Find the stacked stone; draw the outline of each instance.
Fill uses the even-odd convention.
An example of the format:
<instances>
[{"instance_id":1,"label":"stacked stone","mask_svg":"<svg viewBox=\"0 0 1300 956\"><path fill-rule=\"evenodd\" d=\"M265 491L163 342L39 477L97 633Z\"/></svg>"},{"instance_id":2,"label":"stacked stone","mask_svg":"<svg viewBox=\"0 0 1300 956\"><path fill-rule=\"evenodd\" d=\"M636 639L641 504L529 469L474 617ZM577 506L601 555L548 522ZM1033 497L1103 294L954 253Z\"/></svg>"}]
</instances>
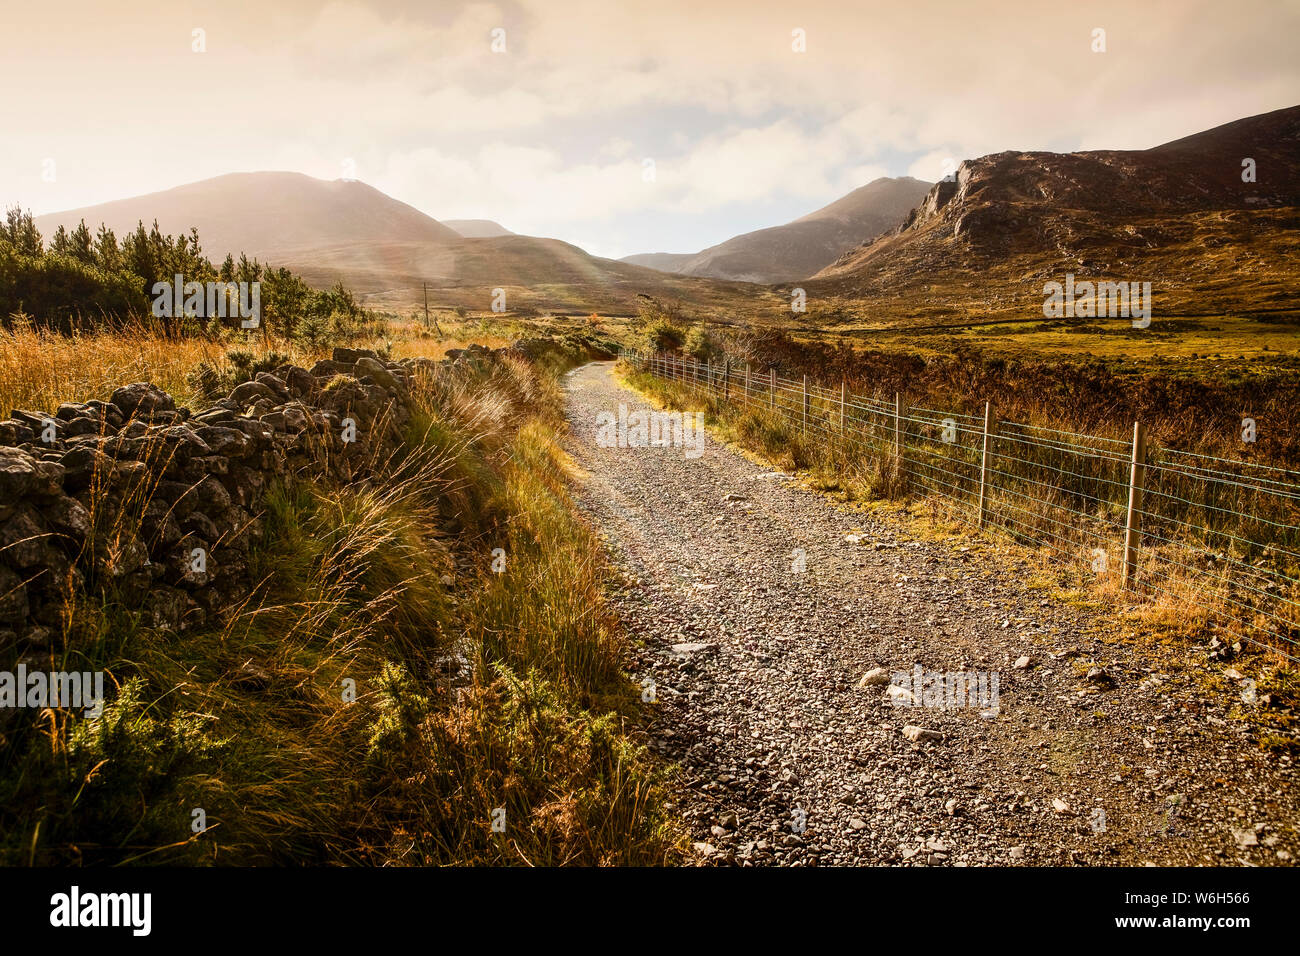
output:
<instances>
[{"instance_id":1,"label":"stacked stone","mask_svg":"<svg viewBox=\"0 0 1300 956\"><path fill-rule=\"evenodd\" d=\"M341 348L309 370L289 365L260 374L202 412L177 407L170 395L153 384L137 383L118 388L109 400L62 404L52 416L18 409L0 423L0 649L14 644L36 650L58 629L68 595L111 584L129 609L140 609L148 626L180 631L214 619L243 600L254 585L248 575L248 551L260 538L259 502L270 481L293 475L340 481L354 480L397 449L409 417L412 374L436 364L427 360L385 361L373 351Z\"/></svg>"}]
</instances>

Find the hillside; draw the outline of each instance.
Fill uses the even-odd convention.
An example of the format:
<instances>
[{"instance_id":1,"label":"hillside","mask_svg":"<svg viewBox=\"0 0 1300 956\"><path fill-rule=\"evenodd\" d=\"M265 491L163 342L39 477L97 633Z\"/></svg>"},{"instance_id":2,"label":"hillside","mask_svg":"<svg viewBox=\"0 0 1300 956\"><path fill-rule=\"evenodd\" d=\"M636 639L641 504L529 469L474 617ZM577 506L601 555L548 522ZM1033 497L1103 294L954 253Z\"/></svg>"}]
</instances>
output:
<instances>
[{"instance_id":1,"label":"hillside","mask_svg":"<svg viewBox=\"0 0 1300 956\"><path fill-rule=\"evenodd\" d=\"M810 276L851 248L897 226L925 195L929 184L909 177L878 179L857 189L833 203L786 224L743 234L690 256L660 253L627 257L623 261L691 276L708 277L767 284L797 281Z\"/></svg>"},{"instance_id":2,"label":"hillside","mask_svg":"<svg viewBox=\"0 0 1300 956\"><path fill-rule=\"evenodd\" d=\"M297 272L319 289L341 280L370 307L400 310L421 306L426 281L432 304L487 310L492 306L493 288L507 289L507 307L635 315L640 294L686 302L698 308L732 312L773 296L738 285L686 278L594 256L563 241L515 235L489 220L456 220L463 229L484 234L497 230L502 234L468 239L449 226L363 183L354 181L323 181L293 172L234 173L165 191L39 217L36 225L47 238L61 224L70 229L84 218L93 233L103 221L121 235L156 219L163 233L187 233L197 227L204 253L214 260L242 253Z\"/></svg>"},{"instance_id":3,"label":"hillside","mask_svg":"<svg viewBox=\"0 0 1300 956\"><path fill-rule=\"evenodd\" d=\"M442 220L443 225L447 226L464 238L491 238L515 235L512 231L491 220L475 219L465 220Z\"/></svg>"},{"instance_id":4,"label":"hillside","mask_svg":"<svg viewBox=\"0 0 1300 956\"><path fill-rule=\"evenodd\" d=\"M623 257L618 261L666 272L678 272L698 254L692 253L644 253Z\"/></svg>"},{"instance_id":5,"label":"hillside","mask_svg":"<svg viewBox=\"0 0 1300 956\"><path fill-rule=\"evenodd\" d=\"M156 218L163 233L180 234L197 227L205 254L218 261L230 252L278 262L286 250L339 243L401 240L435 243L460 240L459 234L416 209L358 181L326 181L293 172L260 172L229 174L159 192L37 217L37 226L48 238L60 224L71 230L83 219L93 232L103 222L121 236L142 221L147 229Z\"/></svg>"},{"instance_id":6,"label":"hillside","mask_svg":"<svg viewBox=\"0 0 1300 956\"><path fill-rule=\"evenodd\" d=\"M505 288L507 310L514 311L522 307L565 312L636 315L639 293L663 300L676 300L719 315L733 315L738 309L768 308L774 313L782 306L774 293L733 283L676 276L609 259L593 256L576 246L559 240L519 236L509 236L442 243L387 241L316 246L286 252L281 262L319 288L340 280L359 293L368 307L402 310L419 306L425 281L433 303L485 311L491 307L494 288Z\"/></svg>"},{"instance_id":7,"label":"hillside","mask_svg":"<svg viewBox=\"0 0 1300 956\"><path fill-rule=\"evenodd\" d=\"M953 182L936 183L900 228L850 251L817 274L809 285L809 295L864 306L856 312L879 318L949 317L955 320L993 314L1041 315L1043 283L1072 272L1081 278L1151 281L1157 309L1175 315L1294 306L1300 198L1300 106L1240 120L1147 150L1058 153L1009 151L962 162ZM1255 159L1258 182L1241 182L1244 157Z\"/></svg>"}]
</instances>

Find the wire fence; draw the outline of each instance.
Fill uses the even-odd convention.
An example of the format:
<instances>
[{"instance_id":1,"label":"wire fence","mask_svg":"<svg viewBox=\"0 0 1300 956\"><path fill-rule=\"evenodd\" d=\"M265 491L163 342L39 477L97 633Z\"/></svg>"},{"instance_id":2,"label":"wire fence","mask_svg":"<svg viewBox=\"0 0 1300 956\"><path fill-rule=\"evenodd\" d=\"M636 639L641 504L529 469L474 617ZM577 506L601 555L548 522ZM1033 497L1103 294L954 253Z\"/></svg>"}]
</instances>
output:
<instances>
[{"instance_id":1,"label":"wire fence","mask_svg":"<svg viewBox=\"0 0 1300 956\"><path fill-rule=\"evenodd\" d=\"M623 350L622 359L660 379L675 382L732 413L767 418L821 446L846 465L869 463L893 476L896 491L924 495L979 528L997 528L1022 543L1041 548L1123 590L1132 590L1225 628L1226 644L1238 638L1300 663L1300 472L1150 445L1143 423L1135 423L1131 440L1077 433L998 419L990 402L979 415L908 406L904 396L867 396L766 370L702 363L680 356Z\"/></svg>"}]
</instances>

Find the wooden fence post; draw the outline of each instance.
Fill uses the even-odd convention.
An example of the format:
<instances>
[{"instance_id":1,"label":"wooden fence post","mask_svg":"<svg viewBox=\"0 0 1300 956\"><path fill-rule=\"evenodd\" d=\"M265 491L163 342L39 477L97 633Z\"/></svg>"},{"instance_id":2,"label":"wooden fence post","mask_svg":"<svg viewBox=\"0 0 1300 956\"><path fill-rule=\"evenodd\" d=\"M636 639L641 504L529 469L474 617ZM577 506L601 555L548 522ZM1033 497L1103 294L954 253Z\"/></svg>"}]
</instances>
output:
<instances>
[{"instance_id":1,"label":"wooden fence post","mask_svg":"<svg viewBox=\"0 0 1300 956\"><path fill-rule=\"evenodd\" d=\"M1127 589L1133 585L1136 576L1137 552L1140 546L1141 532L1141 515L1146 458L1146 429L1142 423L1135 421L1132 449L1129 496L1126 525L1124 562L1122 588Z\"/></svg>"},{"instance_id":2,"label":"wooden fence post","mask_svg":"<svg viewBox=\"0 0 1300 956\"><path fill-rule=\"evenodd\" d=\"M806 373L803 377L803 383L802 390L803 394L802 401L802 430L806 432L809 407L809 398L807 376Z\"/></svg>"},{"instance_id":3,"label":"wooden fence post","mask_svg":"<svg viewBox=\"0 0 1300 956\"><path fill-rule=\"evenodd\" d=\"M846 379L842 378L841 387L839 418L839 429L842 436L845 431L845 416L846 394Z\"/></svg>"},{"instance_id":4,"label":"wooden fence post","mask_svg":"<svg viewBox=\"0 0 1300 956\"><path fill-rule=\"evenodd\" d=\"M904 458L905 440L905 420L907 416L906 408L900 392L896 392L895 411L895 442L894 455L900 490L905 491L906 487L906 474Z\"/></svg>"},{"instance_id":5,"label":"wooden fence post","mask_svg":"<svg viewBox=\"0 0 1300 956\"><path fill-rule=\"evenodd\" d=\"M995 429L991 402L986 401L985 409L980 474L977 527L983 528L986 521L988 501L987 492L991 437Z\"/></svg>"},{"instance_id":6,"label":"wooden fence post","mask_svg":"<svg viewBox=\"0 0 1300 956\"><path fill-rule=\"evenodd\" d=\"M729 402L730 366L729 358L724 365L724 381L723 390L724 402Z\"/></svg>"},{"instance_id":7,"label":"wooden fence post","mask_svg":"<svg viewBox=\"0 0 1300 956\"><path fill-rule=\"evenodd\" d=\"M776 377L775 368L770 368L769 373L769 400L770 407L774 409L776 404L775 399Z\"/></svg>"},{"instance_id":8,"label":"wooden fence post","mask_svg":"<svg viewBox=\"0 0 1300 956\"><path fill-rule=\"evenodd\" d=\"M744 393L745 403L748 404L750 397L751 375L751 368L750 363L747 362L745 368Z\"/></svg>"}]
</instances>

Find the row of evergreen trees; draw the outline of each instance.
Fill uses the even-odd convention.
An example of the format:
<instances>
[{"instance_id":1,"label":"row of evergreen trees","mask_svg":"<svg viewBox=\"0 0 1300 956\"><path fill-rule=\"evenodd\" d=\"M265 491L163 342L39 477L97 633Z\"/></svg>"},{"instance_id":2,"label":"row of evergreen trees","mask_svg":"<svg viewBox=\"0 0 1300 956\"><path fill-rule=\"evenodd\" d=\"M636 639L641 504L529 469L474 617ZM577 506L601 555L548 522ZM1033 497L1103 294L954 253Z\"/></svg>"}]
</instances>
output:
<instances>
[{"instance_id":1,"label":"row of evergreen trees","mask_svg":"<svg viewBox=\"0 0 1300 956\"><path fill-rule=\"evenodd\" d=\"M238 260L229 254L218 268L203 254L196 229L180 236L163 235L156 221L148 231L142 223L120 239L104 224L93 235L84 220L70 232L60 225L46 246L30 212L11 206L0 224L0 324L8 324L14 315L23 313L39 325L67 331L149 317L155 282L171 283L178 273L187 281L260 282L263 330L291 338L316 338L361 322L365 312L341 283L326 291L316 291L288 269L271 267L241 254ZM218 324L235 327L239 319L160 319L172 333L212 332Z\"/></svg>"}]
</instances>

